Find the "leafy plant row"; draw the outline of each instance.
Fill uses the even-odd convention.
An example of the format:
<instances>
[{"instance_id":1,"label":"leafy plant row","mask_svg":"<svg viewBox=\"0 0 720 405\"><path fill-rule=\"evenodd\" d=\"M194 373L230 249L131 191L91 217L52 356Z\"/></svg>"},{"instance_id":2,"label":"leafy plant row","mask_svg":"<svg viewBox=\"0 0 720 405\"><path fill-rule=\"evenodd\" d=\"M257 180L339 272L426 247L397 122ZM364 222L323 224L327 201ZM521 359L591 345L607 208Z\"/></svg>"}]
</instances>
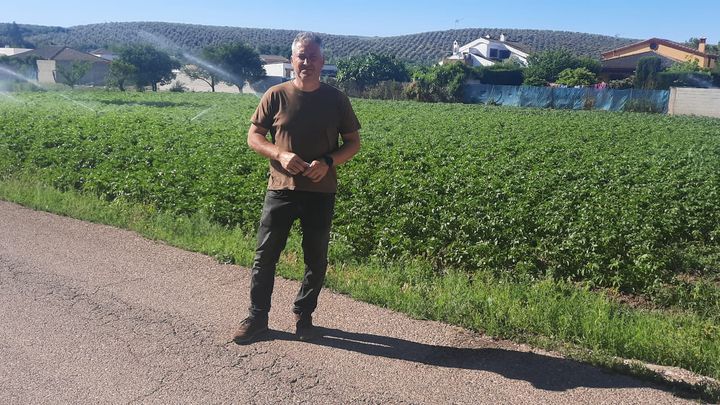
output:
<instances>
[{"instance_id":1,"label":"leafy plant row","mask_svg":"<svg viewBox=\"0 0 720 405\"><path fill-rule=\"evenodd\" d=\"M525 280L549 276L632 292L645 292L679 276L720 274L720 127L718 120L623 113L511 109L472 105L354 100L362 125L363 149L357 157L340 168L340 186L333 237L334 250L360 261L369 256L395 262L407 258L424 258L439 272L451 267L467 270L487 269ZM54 187L90 192L110 200L119 198L154 205L159 209L184 214L202 211L218 223L243 228L251 235L258 220L266 182L267 162L249 150L244 140L249 118L258 100L254 97L223 94L159 94L83 92L66 94L70 101L55 93L22 94L0 103L0 176L11 176L30 171Z\"/></svg>"}]
</instances>

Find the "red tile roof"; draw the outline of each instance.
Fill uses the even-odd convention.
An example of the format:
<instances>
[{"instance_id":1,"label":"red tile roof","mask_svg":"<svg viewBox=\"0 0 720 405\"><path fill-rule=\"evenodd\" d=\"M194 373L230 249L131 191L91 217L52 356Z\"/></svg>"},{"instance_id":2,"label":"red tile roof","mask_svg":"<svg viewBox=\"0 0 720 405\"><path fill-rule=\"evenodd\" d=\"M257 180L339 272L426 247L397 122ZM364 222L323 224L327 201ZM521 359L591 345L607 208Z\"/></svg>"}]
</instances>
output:
<instances>
[{"instance_id":1,"label":"red tile roof","mask_svg":"<svg viewBox=\"0 0 720 405\"><path fill-rule=\"evenodd\" d=\"M717 55L708 54L675 42L659 38L652 38L635 43L603 53L601 55L603 59L609 59L622 56L616 54L635 47L647 44L648 46L652 43L661 44L676 49L702 57L709 57L712 59L716 59Z\"/></svg>"}]
</instances>

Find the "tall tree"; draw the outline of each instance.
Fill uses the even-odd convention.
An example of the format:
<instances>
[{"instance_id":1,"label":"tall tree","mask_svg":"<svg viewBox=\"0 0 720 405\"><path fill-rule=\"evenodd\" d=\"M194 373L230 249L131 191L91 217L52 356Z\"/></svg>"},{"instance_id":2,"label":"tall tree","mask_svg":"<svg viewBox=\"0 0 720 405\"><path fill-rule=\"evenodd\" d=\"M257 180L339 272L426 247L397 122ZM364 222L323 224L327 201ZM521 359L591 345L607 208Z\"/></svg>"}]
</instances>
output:
<instances>
[{"instance_id":1,"label":"tall tree","mask_svg":"<svg viewBox=\"0 0 720 405\"><path fill-rule=\"evenodd\" d=\"M128 63L118 59L115 59L110 65L107 82L107 85L111 87L118 87L120 91L125 91L125 83L132 79L136 71L136 67Z\"/></svg>"},{"instance_id":2,"label":"tall tree","mask_svg":"<svg viewBox=\"0 0 720 405\"><path fill-rule=\"evenodd\" d=\"M537 53L528 57L528 66L525 72L525 84L537 86L542 86L557 80L560 73L567 69L574 69L582 67L594 73L598 73L600 69L600 62L591 58L583 57L579 58L569 51L564 49L550 50Z\"/></svg>"},{"instance_id":3,"label":"tall tree","mask_svg":"<svg viewBox=\"0 0 720 405\"><path fill-rule=\"evenodd\" d=\"M212 92L215 92L215 87L219 80L216 74L211 71L200 66L194 65L186 65L181 68L182 72L187 75L190 79L195 80L200 80L206 83L210 86Z\"/></svg>"},{"instance_id":4,"label":"tall tree","mask_svg":"<svg viewBox=\"0 0 720 405\"><path fill-rule=\"evenodd\" d=\"M139 90L150 85L153 91L157 91L159 84L167 84L171 82L175 75L172 70L180 67L180 63L165 52L157 49L149 45L133 45L120 51L119 58L120 61L134 66L135 70L132 76L133 81Z\"/></svg>"},{"instance_id":5,"label":"tall tree","mask_svg":"<svg viewBox=\"0 0 720 405\"><path fill-rule=\"evenodd\" d=\"M263 65L258 53L252 48L242 43L233 43L205 48L203 52L204 59L209 63L202 67L216 77L215 78L228 84L237 86L241 93L244 82L253 82L265 76Z\"/></svg>"},{"instance_id":6,"label":"tall tree","mask_svg":"<svg viewBox=\"0 0 720 405\"><path fill-rule=\"evenodd\" d=\"M369 54L356 56L338 61L337 66L338 69L336 79L341 83L351 81L355 82L361 89L378 84L380 82L385 81L410 82L410 74L406 64L392 56L371 53Z\"/></svg>"},{"instance_id":7,"label":"tall tree","mask_svg":"<svg viewBox=\"0 0 720 405\"><path fill-rule=\"evenodd\" d=\"M58 64L56 71L57 75L62 79L60 81L68 85L72 88L79 83L91 68L91 63L87 61L76 61L71 64Z\"/></svg>"},{"instance_id":8,"label":"tall tree","mask_svg":"<svg viewBox=\"0 0 720 405\"><path fill-rule=\"evenodd\" d=\"M635 87L643 89L656 89L658 82L658 74L662 69L662 62L660 58L655 56L647 56L639 59L636 70L635 79Z\"/></svg>"}]
</instances>

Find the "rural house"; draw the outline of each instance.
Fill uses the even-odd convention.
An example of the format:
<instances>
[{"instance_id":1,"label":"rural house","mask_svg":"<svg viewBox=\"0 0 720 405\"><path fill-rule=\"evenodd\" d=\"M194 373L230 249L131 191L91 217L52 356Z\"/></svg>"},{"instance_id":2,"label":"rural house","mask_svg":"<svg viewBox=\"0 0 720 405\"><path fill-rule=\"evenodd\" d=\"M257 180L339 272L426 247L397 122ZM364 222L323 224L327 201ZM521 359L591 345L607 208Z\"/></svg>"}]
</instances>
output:
<instances>
[{"instance_id":1,"label":"rural house","mask_svg":"<svg viewBox=\"0 0 720 405\"><path fill-rule=\"evenodd\" d=\"M266 73L266 77L254 83L246 83L243 89L243 93L263 94L269 88L274 85L290 80L295 76L291 62L285 57L276 55L259 55ZM337 66L325 64L322 69L321 76L328 77L335 77L337 72Z\"/></svg>"},{"instance_id":2,"label":"rural house","mask_svg":"<svg viewBox=\"0 0 720 405\"><path fill-rule=\"evenodd\" d=\"M454 40L453 47L451 56L444 58L439 64L462 62L469 66L489 66L501 62L513 59L519 61L522 65L527 66L527 59L530 53L524 49L516 42L508 41L505 35L501 34L499 39L494 39L490 36L486 35L460 47L458 42Z\"/></svg>"},{"instance_id":3,"label":"rural house","mask_svg":"<svg viewBox=\"0 0 720 405\"><path fill-rule=\"evenodd\" d=\"M281 78L283 81L288 80L294 77L294 71L291 62L285 57L274 55L260 55L267 77L274 77ZM324 64L321 75L325 77L334 77L337 72L337 67L334 65Z\"/></svg>"},{"instance_id":4,"label":"rural house","mask_svg":"<svg viewBox=\"0 0 720 405\"><path fill-rule=\"evenodd\" d=\"M63 83L63 78L57 73L58 67L63 66L69 68L76 62L86 62L90 63L90 69L80 81L79 84L86 85L104 85L109 69L110 61L88 53L80 51L64 46L48 46L20 53L14 55L14 57L25 57L32 56L37 57L38 82L47 84L58 83Z\"/></svg>"},{"instance_id":5,"label":"rural house","mask_svg":"<svg viewBox=\"0 0 720 405\"><path fill-rule=\"evenodd\" d=\"M293 70L292 66L289 60L283 56L273 55L260 55L260 59L262 60L263 66L267 76L287 78L291 77Z\"/></svg>"},{"instance_id":6,"label":"rural house","mask_svg":"<svg viewBox=\"0 0 720 405\"><path fill-rule=\"evenodd\" d=\"M695 59L700 67L712 68L716 65L718 56L705 53L706 38L700 38L699 46L697 50L669 40L657 38L651 38L646 40L615 49L601 54L602 60L602 69L600 75L606 81L626 78L634 74L639 60L644 57L655 56L661 58L661 67L666 68L677 62L684 62Z\"/></svg>"}]
</instances>

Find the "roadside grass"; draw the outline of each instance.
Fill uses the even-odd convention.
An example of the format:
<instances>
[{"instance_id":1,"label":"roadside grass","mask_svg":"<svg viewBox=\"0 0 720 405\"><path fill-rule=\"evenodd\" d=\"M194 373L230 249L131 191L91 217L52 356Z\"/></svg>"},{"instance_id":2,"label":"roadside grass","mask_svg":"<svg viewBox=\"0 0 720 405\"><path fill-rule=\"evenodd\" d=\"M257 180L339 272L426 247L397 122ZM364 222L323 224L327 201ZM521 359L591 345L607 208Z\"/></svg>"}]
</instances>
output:
<instances>
[{"instance_id":1,"label":"roadside grass","mask_svg":"<svg viewBox=\"0 0 720 405\"><path fill-rule=\"evenodd\" d=\"M331 245L330 266L326 283L329 288L360 300L406 313L416 318L443 321L496 337L510 339L561 352L569 357L661 382L667 382L664 377L636 363L627 364L617 358L633 359L663 365L680 367L716 379L720 378L720 325L715 318L707 318L688 312L637 309L616 302L607 296L576 284L548 279L520 281L499 277L486 270L470 274L449 268L442 275L429 263L419 259L389 262L372 259L361 262L346 259L341 242L333 241ZM182 248L211 255L221 262L250 266L253 258L255 238L245 230L217 225L201 213L190 216L180 216L158 211L151 206L132 203L118 199L108 202L91 195L71 191L61 192L30 177L0 180L0 198L36 209L133 230L149 238L163 241ZM295 280L301 279L303 268L298 234L294 232L278 267L278 275ZM713 380L696 385L673 385L686 393L710 401L720 401L720 388Z\"/></svg>"}]
</instances>

